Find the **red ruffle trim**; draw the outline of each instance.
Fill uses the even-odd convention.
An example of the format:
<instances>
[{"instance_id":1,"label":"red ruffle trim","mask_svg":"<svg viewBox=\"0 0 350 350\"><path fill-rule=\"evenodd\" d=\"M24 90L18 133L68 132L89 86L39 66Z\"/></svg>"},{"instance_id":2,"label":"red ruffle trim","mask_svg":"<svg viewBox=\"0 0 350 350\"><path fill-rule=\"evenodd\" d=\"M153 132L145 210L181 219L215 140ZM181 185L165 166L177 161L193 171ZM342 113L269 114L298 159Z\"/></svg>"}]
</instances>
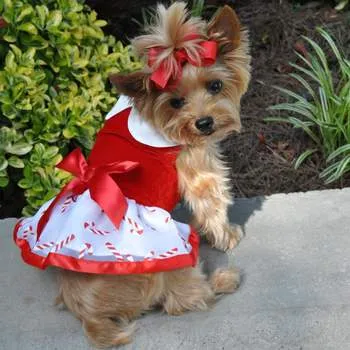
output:
<instances>
[{"instance_id":1,"label":"red ruffle trim","mask_svg":"<svg viewBox=\"0 0 350 350\"><path fill-rule=\"evenodd\" d=\"M44 270L50 265L65 269L79 272L105 274L115 274L119 275L132 274L153 273L173 270L192 266L196 266L199 248L199 235L191 227L191 232L189 238L189 242L193 248L190 254L186 254L164 259L158 259L136 262L114 262L108 261L104 262L79 259L56 253L50 253L45 257L33 253L27 241L17 237L20 221L18 221L14 229L14 240L16 244L20 249L23 260L28 264Z\"/></svg>"}]
</instances>

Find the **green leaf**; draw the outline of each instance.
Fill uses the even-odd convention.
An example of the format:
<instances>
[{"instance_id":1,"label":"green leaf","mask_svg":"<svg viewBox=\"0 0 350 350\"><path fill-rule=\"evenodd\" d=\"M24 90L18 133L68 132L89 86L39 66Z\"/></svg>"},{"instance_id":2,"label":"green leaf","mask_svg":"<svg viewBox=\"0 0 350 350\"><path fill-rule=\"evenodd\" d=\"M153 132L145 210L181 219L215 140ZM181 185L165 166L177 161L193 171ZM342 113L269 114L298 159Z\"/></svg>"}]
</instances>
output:
<instances>
[{"instance_id":1,"label":"green leaf","mask_svg":"<svg viewBox=\"0 0 350 350\"><path fill-rule=\"evenodd\" d=\"M0 159L0 171L1 171L5 170L8 166L8 162L5 157L1 156Z\"/></svg>"},{"instance_id":2,"label":"green leaf","mask_svg":"<svg viewBox=\"0 0 350 350\"><path fill-rule=\"evenodd\" d=\"M9 45L12 50L12 51L15 55L17 58L21 57L22 53L22 51L16 46L17 45L11 44Z\"/></svg>"},{"instance_id":3,"label":"green leaf","mask_svg":"<svg viewBox=\"0 0 350 350\"><path fill-rule=\"evenodd\" d=\"M4 188L5 187L9 184L9 178L7 177L0 177L0 187Z\"/></svg>"},{"instance_id":4,"label":"green leaf","mask_svg":"<svg viewBox=\"0 0 350 350\"><path fill-rule=\"evenodd\" d=\"M46 19L49 13L47 6L43 5L38 6L38 4L35 8L39 18L41 27L44 27L46 22Z\"/></svg>"},{"instance_id":5,"label":"green leaf","mask_svg":"<svg viewBox=\"0 0 350 350\"><path fill-rule=\"evenodd\" d=\"M21 36L21 40L24 45L37 48L38 49L42 49L48 47L48 43L44 38L39 35L33 35L25 33L24 32Z\"/></svg>"},{"instance_id":6,"label":"green leaf","mask_svg":"<svg viewBox=\"0 0 350 350\"><path fill-rule=\"evenodd\" d=\"M17 29L34 35L38 34L38 31L36 27L31 23L23 23L17 27Z\"/></svg>"},{"instance_id":7,"label":"green leaf","mask_svg":"<svg viewBox=\"0 0 350 350\"><path fill-rule=\"evenodd\" d=\"M14 156L11 156L8 160L8 162L11 167L18 168L24 168L24 164L23 160L18 157Z\"/></svg>"},{"instance_id":8,"label":"green leaf","mask_svg":"<svg viewBox=\"0 0 350 350\"><path fill-rule=\"evenodd\" d=\"M24 155L28 153L32 150L33 146L27 143L20 143L12 145L6 147L6 151L9 153L17 155Z\"/></svg>"},{"instance_id":9,"label":"green leaf","mask_svg":"<svg viewBox=\"0 0 350 350\"><path fill-rule=\"evenodd\" d=\"M48 147L45 151L43 155L43 158L47 160L49 160L53 158L55 156L56 156L59 151L59 148L55 146L50 146L52 147Z\"/></svg>"},{"instance_id":10,"label":"green leaf","mask_svg":"<svg viewBox=\"0 0 350 350\"><path fill-rule=\"evenodd\" d=\"M103 27L107 25L108 23L107 21L103 20L96 20L94 23L95 26L99 27Z\"/></svg>"},{"instance_id":11,"label":"green leaf","mask_svg":"<svg viewBox=\"0 0 350 350\"><path fill-rule=\"evenodd\" d=\"M56 27L62 22L62 12L59 10L53 10L55 11L51 11L48 16L48 20L46 26L47 28Z\"/></svg>"},{"instance_id":12,"label":"green leaf","mask_svg":"<svg viewBox=\"0 0 350 350\"><path fill-rule=\"evenodd\" d=\"M15 56L13 52L11 51L10 50L6 56L5 60L5 64L6 68L8 68L12 70L16 68L17 66L15 62Z\"/></svg>"},{"instance_id":13,"label":"green leaf","mask_svg":"<svg viewBox=\"0 0 350 350\"><path fill-rule=\"evenodd\" d=\"M39 156L39 157L43 157L45 150L45 146L41 143L39 143L35 145L34 148L35 153L33 153Z\"/></svg>"},{"instance_id":14,"label":"green leaf","mask_svg":"<svg viewBox=\"0 0 350 350\"><path fill-rule=\"evenodd\" d=\"M89 60L85 59L78 59L73 61L73 68L77 69L86 67L89 64Z\"/></svg>"},{"instance_id":15,"label":"green leaf","mask_svg":"<svg viewBox=\"0 0 350 350\"><path fill-rule=\"evenodd\" d=\"M11 43L16 42L17 38L14 34L7 33L9 34L5 34L3 37L4 40Z\"/></svg>"},{"instance_id":16,"label":"green leaf","mask_svg":"<svg viewBox=\"0 0 350 350\"><path fill-rule=\"evenodd\" d=\"M22 213L25 217L29 217L33 215L34 215L36 210L30 206L28 205L24 207L22 211Z\"/></svg>"},{"instance_id":17,"label":"green leaf","mask_svg":"<svg viewBox=\"0 0 350 350\"><path fill-rule=\"evenodd\" d=\"M23 8L20 13L16 19L17 24L19 22L25 17L29 15L33 12L33 10L32 6L28 5L24 5Z\"/></svg>"},{"instance_id":18,"label":"green leaf","mask_svg":"<svg viewBox=\"0 0 350 350\"><path fill-rule=\"evenodd\" d=\"M34 47L30 47L23 55L23 59L26 61L30 60L34 60L32 59L34 58L36 53L36 49Z\"/></svg>"},{"instance_id":19,"label":"green leaf","mask_svg":"<svg viewBox=\"0 0 350 350\"><path fill-rule=\"evenodd\" d=\"M67 128L63 130L63 135L66 139L70 139L76 136L76 131L70 128Z\"/></svg>"},{"instance_id":20,"label":"green leaf","mask_svg":"<svg viewBox=\"0 0 350 350\"><path fill-rule=\"evenodd\" d=\"M18 186L23 189L27 189L32 187L32 181L28 181L30 180L23 178L25 179L21 179L18 183Z\"/></svg>"}]
</instances>

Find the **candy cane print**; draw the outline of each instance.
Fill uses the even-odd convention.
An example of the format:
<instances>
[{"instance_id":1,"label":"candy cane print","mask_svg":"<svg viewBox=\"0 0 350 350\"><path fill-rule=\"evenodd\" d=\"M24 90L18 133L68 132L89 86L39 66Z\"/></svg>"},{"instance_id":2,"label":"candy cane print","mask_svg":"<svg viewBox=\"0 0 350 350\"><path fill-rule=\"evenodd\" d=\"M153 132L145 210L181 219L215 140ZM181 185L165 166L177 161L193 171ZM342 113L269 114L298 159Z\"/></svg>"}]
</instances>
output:
<instances>
[{"instance_id":1,"label":"candy cane print","mask_svg":"<svg viewBox=\"0 0 350 350\"><path fill-rule=\"evenodd\" d=\"M148 212L153 213L157 213L158 210L154 208L144 207L146 208ZM170 215L166 215L165 219L164 220L165 223L169 223L171 219L171 216ZM164 214L164 212L162 209L161 213Z\"/></svg>"},{"instance_id":2,"label":"candy cane print","mask_svg":"<svg viewBox=\"0 0 350 350\"><path fill-rule=\"evenodd\" d=\"M91 255L93 254L93 249L91 244L89 243L84 243L83 247L85 247L79 252L78 259L79 259L83 258L86 254Z\"/></svg>"},{"instance_id":3,"label":"candy cane print","mask_svg":"<svg viewBox=\"0 0 350 350\"><path fill-rule=\"evenodd\" d=\"M168 258L173 256L177 253L178 249L179 248L174 248L170 250L157 256L157 258L163 259L164 258Z\"/></svg>"},{"instance_id":4,"label":"candy cane print","mask_svg":"<svg viewBox=\"0 0 350 350\"><path fill-rule=\"evenodd\" d=\"M105 245L110 252L116 257L117 261L124 261L124 259L122 255L118 252L116 248L112 243L108 242L106 242Z\"/></svg>"},{"instance_id":5,"label":"candy cane print","mask_svg":"<svg viewBox=\"0 0 350 350\"><path fill-rule=\"evenodd\" d=\"M75 239L75 236L76 235L72 234L68 236L55 245L55 252L57 252L57 251L62 249L64 247L68 245Z\"/></svg>"},{"instance_id":6,"label":"candy cane print","mask_svg":"<svg viewBox=\"0 0 350 350\"><path fill-rule=\"evenodd\" d=\"M95 222L90 222L92 223L86 222L84 224L84 228L88 228L91 232L97 235L99 235L103 236L111 233L110 232L110 231L103 230L99 229L97 229Z\"/></svg>"},{"instance_id":7,"label":"candy cane print","mask_svg":"<svg viewBox=\"0 0 350 350\"><path fill-rule=\"evenodd\" d=\"M192 247L187 240L184 239L180 234L179 232L178 234L183 242L184 247L188 250L190 250Z\"/></svg>"},{"instance_id":8,"label":"candy cane print","mask_svg":"<svg viewBox=\"0 0 350 350\"><path fill-rule=\"evenodd\" d=\"M88 246L88 250L87 251L88 255L93 255L93 248L91 244L87 243L85 244Z\"/></svg>"},{"instance_id":9,"label":"candy cane print","mask_svg":"<svg viewBox=\"0 0 350 350\"><path fill-rule=\"evenodd\" d=\"M53 241L49 242L43 243L39 245L37 245L36 244L35 249L42 250L53 247L55 244L55 242L51 242Z\"/></svg>"},{"instance_id":10,"label":"candy cane print","mask_svg":"<svg viewBox=\"0 0 350 350\"><path fill-rule=\"evenodd\" d=\"M64 202L63 202L61 210L61 213L64 213L71 204L77 201L77 196L75 195L71 195L69 196L68 196Z\"/></svg>"},{"instance_id":11,"label":"candy cane print","mask_svg":"<svg viewBox=\"0 0 350 350\"><path fill-rule=\"evenodd\" d=\"M29 235L35 235L34 230L33 232L33 227L30 225L28 228L23 231L22 239L23 237L23 239L27 239Z\"/></svg>"},{"instance_id":12,"label":"candy cane print","mask_svg":"<svg viewBox=\"0 0 350 350\"><path fill-rule=\"evenodd\" d=\"M132 229L130 229L130 233L133 233L135 231L137 234L142 235L144 231L143 228L138 225L136 221L133 220L129 217L127 217L127 221L132 227Z\"/></svg>"}]
</instances>

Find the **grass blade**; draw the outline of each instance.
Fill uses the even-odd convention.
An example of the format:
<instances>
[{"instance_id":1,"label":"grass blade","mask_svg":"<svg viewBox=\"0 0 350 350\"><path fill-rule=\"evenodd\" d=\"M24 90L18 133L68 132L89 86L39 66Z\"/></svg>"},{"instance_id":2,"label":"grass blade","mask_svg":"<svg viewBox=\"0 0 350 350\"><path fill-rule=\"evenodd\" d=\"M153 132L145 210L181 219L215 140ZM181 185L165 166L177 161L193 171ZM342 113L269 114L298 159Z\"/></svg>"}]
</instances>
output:
<instances>
[{"instance_id":1,"label":"grass blade","mask_svg":"<svg viewBox=\"0 0 350 350\"><path fill-rule=\"evenodd\" d=\"M294 168L297 169L299 168L304 161L314 153L318 150L316 149L310 149L305 151L304 151L296 160L294 164Z\"/></svg>"},{"instance_id":2,"label":"grass blade","mask_svg":"<svg viewBox=\"0 0 350 350\"><path fill-rule=\"evenodd\" d=\"M333 152L330 154L326 160L328 162L332 161L333 160L342 154L348 152L350 153L350 144L346 144L348 145L344 145L338 148Z\"/></svg>"}]
</instances>

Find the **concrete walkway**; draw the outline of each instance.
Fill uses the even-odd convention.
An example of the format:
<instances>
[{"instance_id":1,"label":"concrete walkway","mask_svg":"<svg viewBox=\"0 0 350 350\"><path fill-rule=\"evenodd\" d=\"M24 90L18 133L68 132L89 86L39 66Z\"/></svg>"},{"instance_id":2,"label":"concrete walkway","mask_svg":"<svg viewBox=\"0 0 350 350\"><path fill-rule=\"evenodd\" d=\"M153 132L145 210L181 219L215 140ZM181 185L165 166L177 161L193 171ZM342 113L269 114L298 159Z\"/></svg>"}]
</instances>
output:
<instances>
[{"instance_id":1,"label":"concrete walkway","mask_svg":"<svg viewBox=\"0 0 350 350\"><path fill-rule=\"evenodd\" d=\"M201 313L190 313L180 317L171 317L155 312L139 320L134 343L126 346L122 350L203 350L208 349L267 350L282 349L345 350L350 349L350 189L282 195L246 200L238 200L232 211L232 220L243 225L247 235L240 245L229 256L204 247L202 252L206 268L211 269L218 265L234 262L244 273L244 281L239 290L233 295L222 297L211 312ZM40 271L25 265L20 261L19 252L12 242L11 231L15 221L10 219L0 222L0 350L71 350L91 349L84 337L79 323L67 311L59 311L52 306L55 293L55 274L53 270Z\"/></svg>"}]
</instances>

